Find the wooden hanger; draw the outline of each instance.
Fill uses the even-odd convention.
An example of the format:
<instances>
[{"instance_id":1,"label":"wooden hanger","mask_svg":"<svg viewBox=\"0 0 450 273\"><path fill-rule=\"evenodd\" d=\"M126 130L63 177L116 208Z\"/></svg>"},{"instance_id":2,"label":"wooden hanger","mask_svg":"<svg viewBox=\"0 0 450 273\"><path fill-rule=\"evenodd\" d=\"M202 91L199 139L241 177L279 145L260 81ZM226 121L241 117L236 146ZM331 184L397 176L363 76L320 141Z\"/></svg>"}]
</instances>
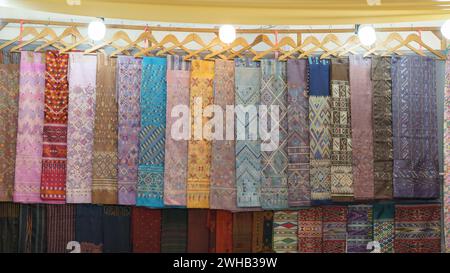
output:
<instances>
[{"instance_id":1,"label":"wooden hanger","mask_svg":"<svg viewBox=\"0 0 450 273\"><path fill-rule=\"evenodd\" d=\"M315 46L315 48L311 49L306 52L305 52L299 56L299 59L305 56L310 56L314 51L318 49L322 49L324 52L328 52L331 50L329 50L325 47L328 43L332 42L336 47L340 47L343 45L342 44L338 37L334 34L329 34L325 36L320 45L321 46ZM349 51L354 54L356 53L352 50ZM333 55L334 56L337 54Z\"/></svg>"},{"instance_id":2,"label":"wooden hanger","mask_svg":"<svg viewBox=\"0 0 450 273\"><path fill-rule=\"evenodd\" d=\"M303 48L311 44L315 45L316 47L320 48L322 47L320 42L316 37L311 35L312 36L309 36L299 45L295 47L291 50L280 56L279 60L284 60L296 53L299 52L305 53L303 51Z\"/></svg>"},{"instance_id":3,"label":"wooden hanger","mask_svg":"<svg viewBox=\"0 0 450 273\"><path fill-rule=\"evenodd\" d=\"M38 35L31 39L16 46L11 49L11 52L17 52L23 47L36 41L43 39L46 41L48 40L46 36L50 36L51 39L55 39L57 36L56 34L51 28L45 27ZM61 49L61 47L55 45L54 47L58 49Z\"/></svg>"},{"instance_id":4,"label":"wooden hanger","mask_svg":"<svg viewBox=\"0 0 450 273\"><path fill-rule=\"evenodd\" d=\"M138 46L140 42L149 41L150 45L158 44L152 33L150 33L152 32L147 30L138 36L138 37L135 41L123 47L118 48L116 51L112 52L110 56L113 57L117 56L116 55L121 53L133 47L137 47L140 50L142 50L142 48Z\"/></svg>"},{"instance_id":5,"label":"wooden hanger","mask_svg":"<svg viewBox=\"0 0 450 273\"><path fill-rule=\"evenodd\" d=\"M177 48L179 48L183 50L188 54L193 52L185 47L188 43L194 42L202 48L206 47L206 45L203 41L198 35L194 33L191 33L185 37L182 41L177 43L170 47L163 49L156 53L157 56L160 56L168 52L170 52Z\"/></svg>"},{"instance_id":6,"label":"wooden hanger","mask_svg":"<svg viewBox=\"0 0 450 273\"><path fill-rule=\"evenodd\" d=\"M209 59L214 58L214 57L230 50L235 47L239 46L243 47L248 46L248 44L244 38L240 37L238 37L231 43L222 48L207 55L206 55L204 59ZM222 55L221 54L221 58L224 59L228 59L226 56Z\"/></svg>"},{"instance_id":7,"label":"wooden hanger","mask_svg":"<svg viewBox=\"0 0 450 273\"><path fill-rule=\"evenodd\" d=\"M414 49L409 48L411 42L414 42L428 50L430 52L437 57L442 60L445 60L446 58L444 55L425 44L417 34L411 34L407 36L407 38L401 44L391 49L387 53L391 52L395 52L400 48L404 46L406 46L416 53L417 54L422 56L426 56L423 52L419 50L412 47Z\"/></svg>"},{"instance_id":8,"label":"wooden hanger","mask_svg":"<svg viewBox=\"0 0 450 273\"><path fill-rule=\"evenodd\" d=\"M326 52L320 56L320 59L324 59L329 57L330 56L339 56L341 51L346 50L346 48L353 48L353 46L358 45L359 47L359 39L356 35L352 35L347 39L345 43L341 45L341 46L327 52Z\"/></svg>"},{"instance_id":9,"label":"wooden hanger","mask_svg":"<svg viewBox=\"0 0 450 273\"><path fill-rule=\"evenodd\" d=\"M224 46L225 44L216 36L211 42L204 47L198 50L194 51L190 53L184 57L184 60L188 60L192 58L205 51L208 51L215 46L219 45Z\"/></svg>"},{"instance_id":10,"label":"wooden hanger","mask_svg":"<svg viewBox=\"0 0 450 273\"><path fill-rule=\"evenodd\" d=\"M388 36L383 42L379 43L377 43L377 45L364 54L364 57L366 57L370 55L371 54L375 54L377 50L378 51L381 50L385 50L391 42L396 41L400 43L404 42L403 41L403 39L399 33L395 32L388 35Z\"/></svg>"},{"instance_id":11,"label":"wooden hanger","mask_svg":"<svg viewBox=\"0 0 450 273\"><path fill-rule=\"evenodd\" d=\"M0 45L0 50L30 35L31 35L34 37L38 36L39 34L35 27L24 27L22 32L15 38L11 40Z\"/></svg>"},{"instance_id":12,"label":"wooden hanger","mask_svg":"<svg viewBox=\"0 0 450 273\"><path fill-rule=\"evenodd\" d=\"M284 52L281 48L288 45L291 47L295 47L296 45L296 44L291 37L283 37L278 44L274 46L269 49L262 52L256 55L253 59L253 61L257 61L268 54L275 51L280 51L281 53L285 53Z\"/></svg>"},{"instance_id":13,"label":"wooden hanger","mask_svg":"<svg viewBox=\"0 0 450 273\"><path fill-rule=\"evenodd\" d=\"M255 38L253 42L242 48L229 56L229 59L233 59L235 57L248 50L261 43L263 43L270 47L270 48L274 47L274 45L270 39L264 34L260 34Z\"/></svg>"},{"instance_id":14,"label":"wooden hanger","mask_svg":"<svg viewBox=\"0 0 450 273\"><path fill-rule=\"evenodd\" d=\"M71 27L66 28L61 35L36 48L34 51L37 52L43 49L56 43L60 43L67 48L67 44L64 42L64 38L70 36L75 40L72 42L83 40L82 43L84 43L87 39L88 38L84 38L75 26L71 26Z\"/></svg>"},{"instance_id":15,"label":"wooden hanger","mask_svg":"<svg viewBox=\"0 0 450 273\"><path fill-rule=\"evenodd\" d=\"M117 41L122 40L129 44L130 43L132 43L132 41L129 37L125 32L121 30L115 33L112 38L98 45L91 47L91 48L84 51L84 54L88 54L93 52L106 46L111 45L117 48L117 46L114 46L113 43Z\"/></svg>"},{"instance_id":16,"label":"wooden hanger","mask_svg":"<svg viewBox=\"0 0 450 273\"><path fill-rule=\"evenodd\" d=\"M355 36L356 38L357 39L352 39L352 44L350 44L343 48L343 49L340 53L339 51L338 57L341 57L348 53L350 53L355 54L354 50L359 47L363 48L366 51L370 50L370 48L364 45L360 42L359 38Z\"/></svg>"},{"instance_id":17,"label":"wooden hanger","mask_svg":"<svg viewBox=\"0 0 450 273\"><path fill-rule=\"evenodd\" d=\"M155 43L151 46L150 47L141 49L141 50L134 55L135 58L140 57L156 49L160 48L164 48L164 45L168 43L170 43L174 45L179 43L179 42L175 35L171 34L167 34L159 43Z\"/></svg>"}]
</instances>

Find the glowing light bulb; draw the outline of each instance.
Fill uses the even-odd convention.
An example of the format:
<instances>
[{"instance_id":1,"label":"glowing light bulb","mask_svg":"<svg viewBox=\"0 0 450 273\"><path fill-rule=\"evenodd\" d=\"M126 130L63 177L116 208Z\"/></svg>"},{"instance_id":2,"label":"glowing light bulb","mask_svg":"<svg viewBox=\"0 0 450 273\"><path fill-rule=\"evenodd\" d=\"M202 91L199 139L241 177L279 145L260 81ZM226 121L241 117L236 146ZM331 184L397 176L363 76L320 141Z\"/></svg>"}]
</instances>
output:
<instances>
[{"instance_id":1,"label":"glowing light bulb","mask_svg":"<svg viewBox=\"0 0 450 273\"><path fill-rule=\"evenodd\" d=\"M446 20L448 21L445 21L443 25L441 27L441 32L446 39L450 39L450 20Z\"/></svg>"},{"instance_id":2,"label":"glowing light bulb","mask_svg":"<svg viewBox=\"0 0 450 273\"><path fill-rule=\"evenodd\" d=\"M234 41L236 37L236 32L235 28L231 25L222 25L219 30L219 37L221 41L228 44Z\"/></svg>"},{"instance_id":3,"label":"glowing light bulb","mask_svg":"<svg viewBox=\"0 0 450 273\"><path fill-rule=\"evenodd\" d=\"M369 46L375 43L376 39L376 34L375 29L371 26L361 26L358 30L358 37L361 43L366 46Z\"/></svg>"},{"instance_id":4,"label":"glowing light bulb","mask_svg":"<svg viewBox=\"0 0 450 273\"><path fill-rule=\"evenodd\" d=\"M98 41L104 38L105 36L106 31L106 27L103 21L104 20L98 19L89 23L88 28L88 35L92 40L97 41Z\"/></svg>"}]
</instances>

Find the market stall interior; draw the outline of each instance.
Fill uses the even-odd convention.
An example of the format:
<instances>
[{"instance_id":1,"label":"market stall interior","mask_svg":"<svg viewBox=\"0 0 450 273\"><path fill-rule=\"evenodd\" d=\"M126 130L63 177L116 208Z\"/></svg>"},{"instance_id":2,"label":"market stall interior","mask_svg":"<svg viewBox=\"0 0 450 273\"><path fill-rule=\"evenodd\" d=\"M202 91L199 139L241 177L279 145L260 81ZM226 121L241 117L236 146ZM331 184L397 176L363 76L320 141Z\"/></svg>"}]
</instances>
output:
<instances>
[{"instance_id":1,"label":"market stall interior","mask_svg":"<svg viewBox=\"0 0 450 273\"><path fill-rule=\"evenodd\" d=\"M450 14L446 8L450 1L313 1L283 1L283 7L273 1L178 1L39 1L0 1L0 252L42 253L86 252L243 253L278 252L360 253L365 252L402 253L450 252L450 63L447 59L450 32Z\"/></svg>"}]
</instances>

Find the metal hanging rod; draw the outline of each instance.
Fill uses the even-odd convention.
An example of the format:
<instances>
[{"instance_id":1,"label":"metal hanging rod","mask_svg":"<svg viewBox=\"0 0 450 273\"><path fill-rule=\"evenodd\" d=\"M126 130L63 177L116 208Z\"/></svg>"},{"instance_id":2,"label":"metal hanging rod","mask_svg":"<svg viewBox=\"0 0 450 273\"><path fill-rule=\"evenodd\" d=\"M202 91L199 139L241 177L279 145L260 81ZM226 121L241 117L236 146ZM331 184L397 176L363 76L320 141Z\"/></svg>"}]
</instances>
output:
<instances>
[{"instance_id":1,"label":"metal hanging rod","mask_svg":"<svg viewBox=\"0 0 450 273\"><path fill-rule=\"evenodd\" d=\"M261 33L269 33L276 32L280 34L287 34L310 33L318 34L323 33L353 33L355 28L328 28L316 29L312 28L292 29L269 29L265 28L249 29L241 29L237 28L235 32L240 33L254 34ZM211 33L218 33L218 28L204 28L182 27L154 26L119 24L106 24L106 28L116 29L142 30L146 28L150 31L159 31L182 32ZM11 19L10 19L0 19L1 24L15 23L16 24L46 25L59 26L64 26L87 27L89 23L42 20ZM388 28L376 28L376 32L400 32L423 31L439 32L439 27L390 27Z\"/></svg>"}]
</instances>

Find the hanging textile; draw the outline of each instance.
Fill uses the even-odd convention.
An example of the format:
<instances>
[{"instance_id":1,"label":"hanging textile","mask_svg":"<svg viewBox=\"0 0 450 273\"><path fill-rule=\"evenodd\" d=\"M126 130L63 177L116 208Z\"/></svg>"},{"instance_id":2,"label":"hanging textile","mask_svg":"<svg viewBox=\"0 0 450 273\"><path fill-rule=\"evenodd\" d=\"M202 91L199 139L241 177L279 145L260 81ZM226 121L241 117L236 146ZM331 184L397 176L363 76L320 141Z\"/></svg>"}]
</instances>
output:
<instances>
[{"instance_id":1,"label":"hanging textile","mask_svg":"<svg viewBox=\"0 0 450 273\"><path fill-rule=\"evenodd\" d=\"M350 100L349 69L348 59L332 59L331 70L331 123L332 148L331 155L331 196L333 200L340 201L350 201L353 197L352 157L352 146Z\"/></svg>"},{"instance_id":2,"label":"hanging textile","mask_svg":"<svg viewBox=\"0 0 450 273\"><path fill-rule=\"evenodd\" d=\"M245 131L245 139L241 139L237 138L235 144L236 162L235 160L236 169L237 207L260 207L261 169L261 155L260 140L254 133L250 134L250 128L256 129L257 127L250 127L251 124L258 124L257 113L252 117L249 111L249 117L243 120L243 116L237 115L235 120L236 134L241 126ZM248 59L235 59L235 105L240 106L245 108L254 106L258 107L260 103L261 75L260 62L253 62Z\"/></svg>"},{"instance_id":3,"label":"hanging textile","mask_svg":"<svg viewBox=\"0 0 450 273\"><path fill-rule=\"evenodd\" d=\"M273 146L274 149L270 151L265 151L261 148L262 169L261 200L261 207L265 209L282 209L288 207L288 195L287 172L288 161L287 154L287 104L286 63L273 60L263 59L261 62L261 105L265 105L268 107L267 120L271 126L266 126L269 132L273 129L275 121L275 127L279 126L278 143L273 143L274 140L271 138L263 142L275 144L266 146ZM271 120L275 114L270 111L268 106L278 106L279 110L278 121Z\"/></svg>"},{"instance_id":4,"label":"hanging textile","mask_svg":"<svg viewBox=\"0 0 450 273\"><path fill-rule=\"evenodd\" d=\"M287 104L288 132L287 142L288 164L288 203L290 207L310 205L309 162L310 153L309 140L309 115L308 84L307 60L287 60L287 77L288 89Z\"/></svg>"},{"instance_id":5,"label":"hanging textile","mask_svg":"<svg viewBox=\"0 0 450 273\"><path fill-rule=\"evenodd\" d=\"M17 128L19 88L19 55L15 53L11 53L9 54L0 54L4 56L0 60L0 155L2 162L0 165L0 201L13 201L14 177L16 150ZM1 60L3 59L11 59L9 60Z\"/></svg>"},{"instance_id":6,"label":"hanging textile","mask_svg":"<svg viewBox=\"0 0 450 273\"><path fill-rule=\"evenodd\" d=\"M373 165L374 171L374 195L375 199L392 199L393 189L392 182L393 160L392 125L392 91L391 68L391 58L385 57L378 57L374 56L372 59L371 69L373 100L372 104L373 114L373 143L374 161Z\"/></svg>"},{"instance_id":7,"label":"hanging textile","mask_svg":"<svg viewBox=\"0 0 450 273\"><path fill-rule=\"evenodd\" d=\"M329 74L330 65L329 60L321 60L317 57L313 58L309 58L309 118L310 140L310 174L311 200L323 202L331 199L331 179L330 175L331 169L331 110Z\"/></svg>"},{"instance_id":8,"label":"hanging textile","mask_svg":"<svg viewBox=\"0 0 450 273\"><path fill-rule=\"evenodd\" d=\"M57 51L46 51L46 58L45 87L45 97L43 137L42 171L41 178L41 199L48 201L64 202L66 198L66 176L67 142L68 101L69 97L68 90L68 54L61 54Z\"/></svg>"},{"instance_id":9,"label":"hanging textile","mask_svg":"<svg viewBox=\"0 0 450 273\"><path fill-rule=\"evenodd\" d=\"M298 211L275 211L273 219L273 248L276 253L293 253L297 252L298 248L297 240L298 218Z\"/></svg>"},{"instance_id":10,"label":"hanging textile","mask_svg":"<svg viewBox=\"0 0 450 273\"><path fill-rule=\"evenodd\" d=\"M233 213L227 211L221 210L217 210L216 215L216 228L215 247L216 253L232 253L233 249Z\"/></svg>"},{"instance_id":11,"label":"hanging textile","mask_svg":"<svg viewBox=\"0 0 450 273\"><path fill-rule=\"evenodd\" d=\"M210 210L212 209L208 210L207 221L207 227L209 231L209 239L208 244L209 242L208 251L210 253L216 253L216 226L217 210Z\"/></svg>"},{"instance_id":12,"label":"hanging textile","mask_svg":"<svg viewBox=\"0 0 450 273\"><path fill-rule=\"evenodd\" d=\"M218 60L215 61L214 84L214 105L220 106L223 111L223 116L222 120L224 125L222 136L223 140L212 140L211 182L210 205L211 209L220 209L236 211L237 209L235 171L235 140L234 127L230 127L228 123L232 121L226 117L226 112L227 105L234 105L235 101L235 85L234 80L235 76L234 65L233 61ZM229 127L232 132L227 132ZM231 138L227 137L231 134ZM234 114L231 118L234 119Z\"/></svg>"},{"instance_id":13,"label":"hanging textile","mask_svg":"<svg viewBox=\"0 0 450 273\"><path fill-rule=\"evenodd\" d=\"M20 205L20 210L18 250L19 253L47 253L46 224L46 212L47 206L43 204L27 205Z\"/></svg>"},{"instance_id":14,"label":"hanging textile","mask_svg":"<svg viewBox=\"0 0 450 273\"><path fill-rule=\"evenodd\" d=\"M44 115L45 63L44 54L27 51L21 51L20 71L19 104L15 168L14 195L14 202L29 203L37 203L41 202L40 195L40 189L42 166L43 133Z\"/></svg>"},{"instance_id":15,"label":"hanging textile","mask_svg":"<svg viewBox=\"0 0 450 273\"><path fill-rule=\"evenodd\" d=\"M186 253L187 247L187 239L188 211L185 209L162 209L161 240L161 253Z\"/></svg>"},{"instance_id":16,"label":"hanging textile","mask_svg":"<svg viewBox=\"0 0 450 273\"><path fill-rule=\"evenodd\" d=\"M303 253L322 253L322 207L314 207L310 208L302 209L298 211L298 252Z\"/></svg>"},{"instance_id":17,"label":"hanging textile","mask_svg":"<svg viewBox=\"0 0 450 273\"><path fill-rule=\"evenodd\" d=\"M425 204L421 205L395 205L395 232L394 249L395 253L437 253L441 251L441 237L440 222L441 210L439 204Z\"/></svg>"},{"instance_id":18,"label":"hanging textile","mask_svg":"<svg viewBox=\"0 0 450 273\"><path fill-rule=\"evenodd\" d=\"M167 206L186 206L186 187L188 159L188 139L175 140L171 131L172 127L179 118L179 113L174 117L172 117L172 109L178 105L184 105L189 108L190 62L184 62L182 56L167 55L167 92L166 115L166 130L164 170L164 204Z\"/></svg>"},{"instance_id":19,"label":"hanging textile","mask_svg":"<svg viewBox=\"0 0 450 273\"><path fill-rule=\"evenodd\" d=\"M96 56L83 55L81 52L69 53L68 81L70 82L69 91L68 113L67 136L67 168L66 203L92 203L91 191L92 187L92 161L93 133L95 112L92 110L95 109L96 65Z\"/></svg>"},{"instance_id":20,"label":"hanging textile","mask_svg":"<svg viewBox=\"0 0 450 273\"><path fill-rule=\"evenodd\" d=\"M99 253L103 252L103 206L92 205L82 204L76 206L75 229L75 237L76 241L80 243L80 248L81 253Z\"/></svg>"},{"instance_id":21,"label":"hanging textile","mask_svg":"<svg viewBox=\"0 0 450 273\"><path fill-rule=\"evenodd\" d=\"M394 253L394 208L395 210L394 204L390 203L379 203L373 205L373 240L380 243L380 253Z\"/></svg>"},{"instance_id":22,"label":"hanging textile","mask_svg":"<svg viewBox=\"0 0 450 273\"><path fill-rule=\"evenodd\" d=\"M259 211L257 212L253 212L252 237L252 253L268 253L273 252L273 211Z\"/></svg>"},{"instance_id":23,"label":"hanging textile","mask_svg":"<svg viewBox=\"0 0 450 273\"><path fill-rule=\"evenodd\" d=\"M343 206L330 206L328 207L323 207L322 213L322 217L323 227L322 232L323 236L322 241L323 253L346 253L346 243L347 231L346 227L347 217L347 207Z\"/></svg>"},{"instance_id":24,"label":"hanging textile","mask_svg":"<svg viewBox=\"0 0 450 273\"><path fill-rule=\"evenodd\" d=\"M108 57L100 52L97 56L96 83L96 95L93 150L92 155L92 202L99 204L118 204L118 110L116 86L116 59Z\"/></svg>"},{"instance_id":25,"label":"hanging textile","mask_svg":"<svg viewBox=\"0 0 450 273\"><path fill-rule=\"evenodd\" d=\"M48 205L47 208L46 222L47 252L50 253L65 253L70 251L66 249L68 243L75 240L75 205Z\"/></svg>"},{"instance_id":26,"label":"hanging textile","mask_svg":"<svg viewBox=\"0 0 450 273\"><path fill-rule=\"evenodd\" d=\"M131 234L131 226L130 228L131 220L131 207L127 206L104 206L103 209L103 243L104 241L103 250L106 253L127 253L132 251L132 245L130 236Z\"/></svg>"},{"instance_id":27,"label":"hanging textile","mask_svg":"<svg viewBox=\"0 0 450 273\"><path fill-rule=\"evenodd\" d=\"M187 253L208 253L209 249L209 240L208 217L208 210L204 209L189 209L188 212L188 225L187 248Z\"/></svg>"},{"instance_id":28,"label":"hanging textile","mask_svg":"<svg viewBox=\"0 0 450 273\"><path fill-rule=\"evenodd\" d=\"M233 214L233 253L252 253L252 221L253 223L252 216L253 212L238 212Z\"/></svg>"},{"instance_id":29,"label":"hanging textile","mask_svg":"<svg viewBox=\"0 0 450 273\"><path fill-rule=\"evenodd\" d=\"M140 98L141 70L141 64L142 60L124 56L119 56L117 62L117 84L116 86L118 94L118 178L118 198L119 204L126 205L134 205L136 201L136 186L138 179L138 161L139 141L138 137L140 129L140 109L139 102Z\"/></svg>"},{"instance_id":30,"label":"hanging textile","mask_svg":"<svg viewBox=\"0 0 450 273\"><path fill-rule=\"evenodd\" d=\"M138 173L137 196L136 205L160 208L164 206L163 196L164 178L164 159L166 112L166 59L155 57L144 57L142 64L142 74L140 104L141 114L141 129L139 135L139 162Z\"/></svg>"},{"instance_id":31,"label":"hanging textile","mask_svg":"<svg viewBox=\"0 0 450 273\"><path fill-rule=\"evenodd\" d=\"M368 243L373 240L373 232L372 205L352 205L348 206L347 221L347 253L364 253L368 252L367 247Z\"/></svg>"},{"instance_id":32,"label":"hanging textile","mask_svg":"<svg viewBox=\"0 0 450 273\"><path fill-rule=\"evenodd\" d=\"M132 213L131 220L132 232L131 236L132 240L132 249L134 253L157 253L161 252L161 210L154 210L146 208L138 207L131 207ZM122 236L126 234L122 234Z\"/></svg>"},{"instance_id":33,"label":"hanging textile","mask_svg":"<svg viewBox=\"0 0 450 273\"><path fill-rule=\"evenodd\" d=\"M445 76L444 111L444 135L443 140L444 144L444 182L443 191L444 196L443 200L444 212L444 231L446 252L450 254L450 62L446 60L445 67Z\"/></svg>"},{"instance_id":34,"label":"hanging textile","mask_svg":"<svg viewBox=\"0 0 450 273\"><path fill-rule=\"evenodd\" d=\"M20 204L8 203L0 203L0 253L16 253L18 250L19 226Z\"/></svg>"},{"instance_id":35,"label":"hanging textile","mask_svg":"<svg viewBox=\"0 0 450 273\"><path fill-rule=\"evenodd\" d=\"M193 60L191 63L192 67L190 85L190 101L192 117L191 138L188 145L188 168L187 191L187 208L208 208L210 204L209 200L210 190L211 153L211 141L205 139L205 135L198 138L196 131L203 131L203 127L208 120L208 118L201 116L195 119L195 108L202 107L202 113L205 106L213 104L213 90L214 68L214 62L198 60ZM196 99L201 99L201 104L194 108Z\"/></svg>"},{"instance_id":36,"label":"hanging textile","mask_svg":"<svg viewBox=\"0 0 450 273\"><path fill-rule=\"evenodd\" d=\"M350 55L349 59L350 63L349 69L351 97L350 100L351 112L352 150L353 172L353 187L355 200L369 200L374 198L374 170L373 163L374 159L373 150L373 122L372 97L371 66L371 59L358 55Z\"/></svg>"},{"instance_id":37,"label":"hanging textile","mask_svg":"<svg viewBox=\"0 0 450 273\"><path fill-rule=\"evenodd\" d=\"M440 193L438 152L437 141L436 84L435 79L436 67L433 59L416 56L407 56L392 59L392 75L393 135L394 159L393 181L394 187L394 198L438 198Z\"/></svg>"}]
</instances>

